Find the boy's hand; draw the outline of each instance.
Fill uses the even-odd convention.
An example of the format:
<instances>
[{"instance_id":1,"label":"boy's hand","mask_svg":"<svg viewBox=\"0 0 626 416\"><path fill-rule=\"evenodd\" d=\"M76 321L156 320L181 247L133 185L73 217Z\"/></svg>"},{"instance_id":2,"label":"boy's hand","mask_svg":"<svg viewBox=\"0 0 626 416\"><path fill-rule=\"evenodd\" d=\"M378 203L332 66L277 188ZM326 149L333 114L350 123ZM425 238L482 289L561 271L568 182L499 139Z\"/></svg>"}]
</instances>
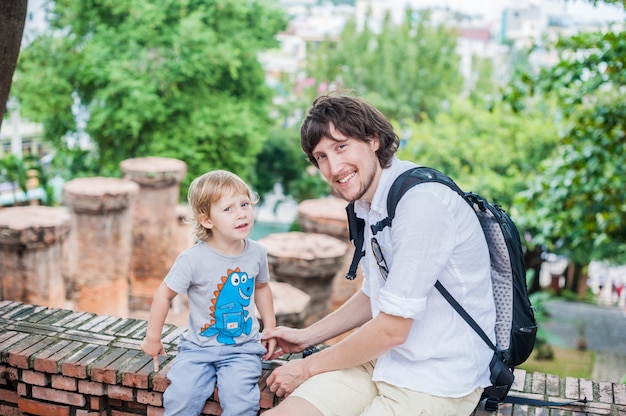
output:
<instances>
[{"instance_id":1,"label":"boy's hand","mask_svg":"<svg viewBox=\"0 0 626 416\"><path fill-rule=\"evenodd\" d=\"M154 371L157 372L159 371L159 355L166 356L163 345L160 339L157 341L152 341L145 338L141 345L141 348L143 352L152 357L154 365Z\"/></svg>"},{"instance_id":2,"label":"boy's hand","mask_svg":"<svg viewBox=\"0 0 626 416\"><path fill-rule=\"evenodd\" d=\"M265 348L266 348L266 352L262 357L263 360L266 360L271 359L275 349L277 342L275 338L270 338L268 339L262 339L262 343Z\"/></svg>"}]
</instances>

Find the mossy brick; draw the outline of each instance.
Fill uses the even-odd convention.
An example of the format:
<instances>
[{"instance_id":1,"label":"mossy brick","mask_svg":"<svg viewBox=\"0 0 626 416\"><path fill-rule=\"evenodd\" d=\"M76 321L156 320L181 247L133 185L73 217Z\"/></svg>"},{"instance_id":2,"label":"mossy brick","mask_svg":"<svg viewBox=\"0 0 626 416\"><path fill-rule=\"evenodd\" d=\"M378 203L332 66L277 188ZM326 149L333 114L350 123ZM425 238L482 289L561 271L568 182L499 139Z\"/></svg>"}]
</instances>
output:
<instances>
[{"instance_id":1,"label":"mossy brick","mask_svg":"<svg viewBox=\"0 0 626 416\"><path fill-rule=\"evenodd\" d=\"M61 373L61 365L66 357L71 356L75 351L84 346L84 343L80 342L65 340L56 340L58 341L35 354L33 361L33 368L38 371L49 373Z\"/></svg>"},{"instance_id":2,"label":"mossy brick","mask_svg":"<svg viewBox=\"0 0 626 416\"><path fill-rule=\"evenodd\" d=\"M55 342L55 338L49 338L42 335L33 335L26 339L21 343L7 350L7 357L6 362L13 366L24 369L32 368L32 355L44 348Z\"/></svg>"},{"instance_id":3,"label":"mossy brick","mask_svg":"<svg viewBox=\"0 0 626 416\"><path fill-rule=\"evenodd\" d=\"M18 302L11 300L0 300L0 309L6 312L10 311L11 309L19 306L23 304L22 302Z\"/></svg>"},{"instance_id":4,"label":"mossy brick","mask_svg":"<svg viewBox=\"0 0 626 416\"><path fill-rule=\"evenodd\" d=\"M613 402L613 386L611 382L599 382L598 385L599 389L598 390L598 399L600 402L611 403Z\"/></svg>"},{"instance_id":5,"label":"mossy brick","mask_svg":"<svg viewBox=\"0 0 626 416\"><path fill-rule=\"evenodd\" d=\"M7 354L7 350L19 343L30 335L26 333L21 333L13 331L8 331L0 334L0 359L2 362L6 362Z\"/></svg>"},{"instance_id":6,"label":"mossy brick","mask_svg":"<svg viewBox=\"0 0 626 416\"><path fill-rule=\"evenodd\" d=\"M98 332L97 330L93 330L94 327L96 327L103 322L106 321L111 318L110 316L106 315L97 315L84 322L79 326L75 328L77 330L91 332Z\"/></svg>"},{"instance_id":7,"label":"mossy brick","mask_svg":"<svg viewBox=\"0 0 626 416\"><path fill-rule=\"evenodd\" d=\"M109 334L114 335L121 337L126 337L130 334L135 332L147 326L147 322L140 320L127 318L113 326L104 331L105 334Z\"/></svg>"},{"instance_id":8,"label":"mossy brick","mask_svg":"<svg viewBox=\"0 0 626 416\"><path fill-rule=\"evenodd\" d=\"M108 353L92 364L90 371L90 375L93 381L97 381L111 384L115 384L121 381L121 373L118 380L118 371L120 367L127 363L130 358L138 353L137 351L129 351L125 349L116 348L109 351ZM128 356L129 352L132 356ZM121 360L119 364L117 360Z\"/></svg>"},{"instance_id":9,"label":"mossy brick","mask_svg":"<svg viewBox=\"0 0 626 416\"><path fill-rule=\"evenodd\" d=\"M150 368L153 368L152 358L144 353L140 353L132 359L123 371L122 369L121 382L124 386L146 389L150 388L150 381L149 377L151 373L146 371ZM150 367L142 372L141 370L145 367Z\"/></svg>"},{"instance_id":10,"label":"mossy brick","mask_svg":"<svg viewBox=\"0 0 626 416\"><path fill-rule=\"evenodd\" d=\"M100 354L103 354L107 349L106 347L91 345L88 344L78 350L64 361L61 367L61 371L64 376L75 377L81 379L86 379L88 375L88 370L87 366L98 358Z\"/></svg>"},{"instance_id":11,"label":"mossy brick","mask_svg":"<svg viewBox=\"0 0 626 416\"><path fill-rule=\"evenodd\" d=\"M558 396L559 394L560 383L559 382L559 377L555 375L550 374L546 374L546 394L549 395Z\"/></svg>"},{"instance_id":12,"label":"mossy brick","mask_svg":"<svg viewBox=\"0 0 626 416\"><path fill-rule=\"evenodd\" d=\"M546 388L545 390L546 382L546 375L547 374L535 372L537 373L533 373L533 375L531 385L531 393L545 394Z\"/></svg>"},{"instance_id":13,"label":"mossy brick","mask_svg":"<svg viewBox=\"0 0 626 416\"><path fill-rule=\"evenodd\" d=\"M180 336L180 335L186 331L186 327L172 327L170 331L164 333L162 337L162 342L165 344L172 344L177 343Z\"/></svg>"},{"instance_id":14,"label":"mossy brick","mask_svg":"<svg viewBox=\"0 0 626 416\"><path fill-rule=\"evenodd\" d=\"M116 338L111 344L111 346L119 348L123 348L137 350L141 350L141 344L143 340L136 339L122 338Z\"/></svg>"},{"instance_id":15,"label":"mossy brick","mask_svg":"<svg viewBox=\"0 0 626 416\"><path fill-rule=\"evenodd\" d=\"M173 361L172 359L161 368L159 372L155 373L153 371L152 363L138 371L138 373L144 373L148 372L151 377L151 382L153 390L157 391L164 392L171 382L167 378L167 374L171 368Z\"/></svg>"},{"instance_id":16,"label":"mossy brick","mask_svg":"<svg viewBox=\"0 0 626 416\"><path fill-rule=\"evenodd\" d=\"M2 316L10 320L17 321L24 320L33 315L43 310L47 307L23 304L13 310L9 313Z\"/></svg>"},{"instance_id":17,"label":"mossy brick","mask_svg":"<svg viewBox=\"0 0 626 416\"><path fill-rule=\"evenodd\" d=\"M614 397L613 399L615 403L621 405L625 405L626 407L626 384L618 383L613 383L613 391Z\"/></svg>"},{"instance_id":18,"label":"mossy brick","mask_svg":"<svg viewBox=\"0 0 626 416\"><path fill-rule=\"evenodd\" d=\"M62 310L58 308L54 308L44 307L41 309L33 314L28 316L25 320L25 321L33 323L39 323L43 320L52 315L58 311Z\"/></svg>"},{"instance_id":19,"label":"mossy brick","mask_svg":"<svg viewBox=\"0 0 626 416\"><path fill-rule=\"evenodd\" d=\"M591 380L585 379L579 379L579 398L581 399L586 397L591 400L593 400L594 396L593 387L593 383ZM558 396L558 391L557 394Z\"/></svg>"},{"instance_id":20,"label":"mossy brick","mask_svg":"<svg viewBox=\"0 0 626 416\"><path fill-rule=\"evenodd\" d=\"M114 325L119 321L121 321L121 318L112 316L110 316L100 322L89 329L90 332L102 333L108 328Z\"/></svg>"},{"instance_id":21,"label":"mossy brick","mask_svg":"<svg viewBox=\"0 0 626 416\"><path fill-rule=\"evenodd\" d=\"M57 309L55 312L47 316L38 322L39 324L46 325L52 325L68 316L73 314L74 313L70 310L64 309Z\"/></svg>"},{"instance_id":22,"label":"mossy brick","mask_svg":"<svg viewBox=\"0 0 626 416\"><path fill-rule=\"evenodd\" d=\"M111 343L115 338L114 336L105 335L86 332L72 329L59 334L59 337L70 340L81 341L98 345L107 345Z\"/></svg>"},{"instance_id":23,"label":"mossy brick","mask_svg":"<svg viewBox=\"0 0 626 416\"><path fill-rule=\"evenodd\" d=\"M79 326L93 317L97 315L87 312L79 312L77 313L73 313L66 316L61 319L53 324L54 326L61 327L68 329L74 328Z\"/></svg>"},{"instance_id":24,"label":"mossy brick","mask_svg":"<svg viewBox=\"0 0 626 416\"><path fill-rule=\"evenodd\" d=\"M18 321L14 323L9 325L5 328L19 332L23 332L33 334L37 334L49 336L53 336L59 333L58 329L55 328L48 325L29 322L23 321Z\"/></svg>"}]
</instances>

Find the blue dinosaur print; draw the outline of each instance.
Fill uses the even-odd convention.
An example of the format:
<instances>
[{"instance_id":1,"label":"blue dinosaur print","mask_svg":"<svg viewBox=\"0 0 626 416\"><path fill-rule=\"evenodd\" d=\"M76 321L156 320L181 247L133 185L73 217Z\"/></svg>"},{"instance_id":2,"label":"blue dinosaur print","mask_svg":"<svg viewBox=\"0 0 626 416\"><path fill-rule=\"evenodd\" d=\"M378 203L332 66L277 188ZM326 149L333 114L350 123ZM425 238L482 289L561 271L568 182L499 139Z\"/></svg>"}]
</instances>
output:
<instances>
[{"instance_id":1,"label":"blue dinosaur print","mask_svg":"<svg viewBox=\"0 0 626 416\"><path fill-rule=\"evenodd\" d=\"M215 297L212 300L211 312L212 310L213 320L202 328L200 334L201 336L210 337L217 335L217 341L226 345L231 345L235 344L235 338L243 334L250 334L253 322L249 312L245 308L250 304L254 288L254 278L249 277L246 273L237 268L227 270L227 276L222 276L222 282L214 293Z\"/></svg>"}]
</instances>

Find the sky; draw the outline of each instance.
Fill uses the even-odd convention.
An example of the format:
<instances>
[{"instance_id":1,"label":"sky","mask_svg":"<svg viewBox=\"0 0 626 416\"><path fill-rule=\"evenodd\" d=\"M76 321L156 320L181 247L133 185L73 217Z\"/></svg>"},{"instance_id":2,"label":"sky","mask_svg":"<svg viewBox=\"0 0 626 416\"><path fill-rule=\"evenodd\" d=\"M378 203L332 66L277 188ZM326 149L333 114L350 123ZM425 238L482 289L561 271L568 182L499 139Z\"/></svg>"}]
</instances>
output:
<instances>
[{"instance_id":1,"label":"sky","mask_svg":"<svg viewBox=\"0 0 626 416\"><path fill-rule=\"evenodd\" d=\"M617 20L626 18L623 7L611 6L601 2L595 8L589 1L583 0L530 0L526 2L532 4L537 4L541 3L543 8L548 12L553 13L558 13L565 12L577 19L585 19L589 18L605 20ZM407 2L419 7L426 6L448 6L452 9L462 11L473 14L481 14L490 19L499 18L504 8L511 5L520 5L525 2L518 0L401 0Z\"/></svg>"}]
</instances>

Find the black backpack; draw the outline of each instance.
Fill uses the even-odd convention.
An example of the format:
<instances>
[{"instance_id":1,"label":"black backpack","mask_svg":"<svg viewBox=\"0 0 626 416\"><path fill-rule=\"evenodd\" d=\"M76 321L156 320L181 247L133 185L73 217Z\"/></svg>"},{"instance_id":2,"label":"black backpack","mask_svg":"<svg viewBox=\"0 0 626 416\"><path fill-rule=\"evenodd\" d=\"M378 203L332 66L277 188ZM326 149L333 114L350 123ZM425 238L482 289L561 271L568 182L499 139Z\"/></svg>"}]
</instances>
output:
<instances>
[{"instance_id":1,"label":"black backpack","mask_svg":"<svg viewBox=\"0 0 626 416\"><path fill-rule=\"evenodd\" d=\"M390 190L387 201L388 217L371 226L374 235L386 227L391 226L394 218L397 204L406 191L416 185L426 182L436 182L446 185L459 194L475 211L485 235L489 249L491 264L491 275L496 313L496 341L495 345L473 319L438 280L434 286L495 353L490 364L492 386L485 389L482 397L486 399L485 408L492 411L497 409L498 403L505 399L514 380L513 368L522 363L530 356L534 346L537 329L533 308L528 296L522 245L519 233L511 218L497 205L493 205L477 194L464 192L448 177L435 169L423 167L416 167L401 174L394 182ZM354 279L359 261L363 257L364 221L356 216L353 202L346 207L350 239L356 247L351 266L345 278Z\"/></svg>"}]
</instances>

